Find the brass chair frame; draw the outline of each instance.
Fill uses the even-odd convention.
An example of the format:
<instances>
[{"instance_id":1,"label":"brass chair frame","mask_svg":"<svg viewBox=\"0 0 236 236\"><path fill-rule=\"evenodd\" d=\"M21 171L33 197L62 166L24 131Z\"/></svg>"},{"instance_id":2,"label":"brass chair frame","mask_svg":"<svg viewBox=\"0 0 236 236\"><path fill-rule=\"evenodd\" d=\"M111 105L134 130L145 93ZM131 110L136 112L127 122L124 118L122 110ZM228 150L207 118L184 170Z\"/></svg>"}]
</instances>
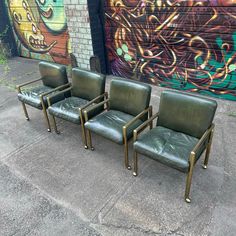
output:
<instances>
[{"instance_id":1,"label":"brass chair frame","mask_svg":"<svg viewBox=\"0 0 236 236\"><path fill-rule=\"evenodd\" d=\"M205 149L206 151L205 155L204 164L202 165L203 169L207 169L212 142L213 135L215 126L213 122L210 127L204 133L190 153L189 160L189 169L187 175L185 193L185 200L188 204L189 203L191 202L190 193L191 185L192 181L193 169L196 163L196 154L200 147L204 142L208 142ZM156 117L158 120L158 117L159 113L156 113L150 118L136 129L133 132L133 138L134 142L138 139L138 135L149 125L151 130L152 128L153 121ZM134 167L133 176L137 177L138 173L138 154L135 150L133 156L133 163Z\"/></svg>"},{"instance_id":2,"label":"brass chair frame","mask_svg":"<svg viewBox=\"0 0 236 236\"><path fill-rule=\"evenodd\" d=\"M102 94L93 99L86 104L82 107L78 107L78 111L80 115L81 127L82 132L82 136L84 144L85 149L88 149L86 134L85 127L84 128L84 123L83 110L90 106L94 104L96 104L96 102L103 98L106 99L108 95L106 91L105 93ZM69 87L57 93L47 97L48 105L49 106L51 106L51 99L57 96L66 92L71 91L72 87L72 86ZM55 132L58 134L60 134L60 132L57 127L55 116L54 116L50 114L50 115L52 118L52 120Z\"/></svg>"},{"instance_id":3,"label":"brass chair frame","mask_svg":"<svg viewBox=\"0 0 236 236\"><path fill-rule=\"evenodd\" d=\"M44 98L45 97L50 94L59 90L63 89L68 86L70 86L70 83L69 83L62 85L55 88L47 92L40 94L40 100L42 105L42 109L46 122L47 127L48 127L47 131L50 132L51 132L51 127L47 112L47 108L45 107ZM22 93L22 87L24 87L31 84L41 81L42 81L42 78L40 78L38 79L26 82L16 86L18 93ZM27 121L29 121L30 120L26 106L27 105L23 102L21 102L22 104L23 110Z\"/></svg>"},{"instance_id":4,"label":"brass chair frame","mask_svg":"<svg viewBox=\"0 0 236 236\"><path fill-rule=\"evenodd\" d=\"M123 138L124 150L124 164L127 169L131 170L131 166L129 164L128 145L127 132L127 128L130 126L139 119L141 119L144 115L148 114L148 118L152 116L152 106L150 106L136 116L122 127ZM83 112L85 120L85 124L89 119L88 116L88 112L92 111L94 109L98 108L98 107L106 105L106 106L104 109L104 111L109 110L109 103L110 99L107 99L102 102L98 103L98 104L87 109L85 110L84 108ZM94 148L92 142L91 134L90 130L89 130L85 128L88 140L87 141L89 147L93 152ZM152 126L153 125L150 125L150 129Z\"/></svg>"}]
</instances>

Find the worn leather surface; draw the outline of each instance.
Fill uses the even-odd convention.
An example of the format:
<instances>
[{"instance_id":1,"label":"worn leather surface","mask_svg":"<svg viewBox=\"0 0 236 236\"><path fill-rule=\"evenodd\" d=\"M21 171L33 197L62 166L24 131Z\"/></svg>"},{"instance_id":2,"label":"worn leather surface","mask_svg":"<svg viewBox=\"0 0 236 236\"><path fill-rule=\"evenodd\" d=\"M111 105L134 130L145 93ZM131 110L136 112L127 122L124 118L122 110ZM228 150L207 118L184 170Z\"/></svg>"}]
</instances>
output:
<instances>
[{"instance_id":1,"label":"worn leather surface","mask_svg":"<svg viewBox=\"0 0 236 236\"><path fill-rule=\"evenodd\" d=\"M128 122L135 117L131 115L121 111L113 110L109 110L94 117L87 122L85 123L85 127L93 132L102 136L114 142L119 144L123 144L123 138L122 127ZM129 140L132 136L132 133L135 128L139 126L142 122L143 121L139 120L136 122L127 129L127 136Z\"/></svg>"},{"instance_id":2,"label":"worn leather surface","mask_svg":"<svg viewBox=\"0 0 236 236\"><path fill-rule=\"evenodd\" d=\"M40 95L43 93L48 92L53 89L52 88L44 85L40 85L33 88L22 90L22 92L20 93L18 93L18 99L23 102L29 105L39 109L42 109L42 105L40 99ZM46 99L44 96L45 105L47 105Z\"/></svg>"},{"instance_id":3,"label":"worn leather surface","mask_svg":"<svg viewBox=\"0 0 236 236\"><path fill-rule=\"evenodd\" d=\"M217 106L216 101L198 96L189 94L172 91L164 91L161 95L159 111L159 118L157 122L157 126L163 126L167 128L187 134L197 138L200 138L203 134L211 125L214 117Z\"/></svg>"},{"instance_id":4,"label":"worn leather surface","mask_svg":"<svg viewBox=\"0 0 236 236\"><path fill-rule=\"evenodd\" d=\"M78 124L80 124L80 121L79 108L83 106L88 102L87 100L76 97L68 97L63 100L56 103L52 105L48 108L48 111L50 114L68 121Z\"/></svg>"},{"instance_id":5,"label":"worn leather surface","mask_svg":"<svg viewBox=\"0 0 236 236\"><path fill-rule=\"evenodd\" d=\"M66 70L66 67L63 65L59 65L48 62L44 62L44 61L39 63L39 69L43 83L46 86L54 88L65 84L69 82L68 81Z\"/></svg>"},{"instance_id":6,"label":"worn leather surface","mask_svg":"<svg viewBox=\"0 0 236 236\"><path fill-rule=\"evenodd\" d=\"M142 83L126 80L118 79L114 79L111 81L110 88L110 107L112 110L116 110L135 116L137 115L148 107L149 105L151 93L151 86Z\"/></svg>"},{"instance_id":7,"label":"worn leather surface","mask_svg":"<svg viewBox=\"0 0 236 236\"><path fill-rule=\"evenodd\" d=\"M189 162L188 162L190 154L192 150L197 143L199 139L189 135L174 131L170 129L160 126L154 128L146 133L140 136L136 142L134 142L134 150L137 152L147 156L173 168L177 169L184 172L188 172L189 168ZM200 157L202 153L205 146L202 146L199 151L196 155L196 161Z\"/></svg>"},{"instance_id":8,"label":"worn leather surface","mask_svg":"<svg viewBox=\"0 0 236 236\"><path fill-rule=\"evenodd\" d=\"M73 68L72 73L72 96L79 97L87 100L91 100L104 93L105 91L105 75L100 74L93 72L84 70L77 68Z\"/></svg>"}]
</instances>

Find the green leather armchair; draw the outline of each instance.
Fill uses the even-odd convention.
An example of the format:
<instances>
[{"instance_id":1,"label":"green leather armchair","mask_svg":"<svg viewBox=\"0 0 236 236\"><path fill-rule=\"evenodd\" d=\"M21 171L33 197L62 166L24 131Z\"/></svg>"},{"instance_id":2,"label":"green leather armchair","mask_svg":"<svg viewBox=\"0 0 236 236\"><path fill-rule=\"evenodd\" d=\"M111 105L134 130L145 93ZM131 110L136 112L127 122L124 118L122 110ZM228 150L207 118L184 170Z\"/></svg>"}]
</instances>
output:
<instances>
[{"instance_id":1,"label":"green leather armchair","mask_svg":"<svg viewBox=\"0 0 236 236\"><path fill-rule=\"evenodd\" d=\"M57 128L55 117L80 125L81 123L83 141L86 149L88 148L87 143L86 135L84 127L84 121L82 113L83 109L87 108L87 107L102 101L107 97L107 93L105 93L105 83L106 79L105 75L100 74L93 72L77 68L73 68L72 73L72 85L68 88L65 89L55 94L47 97L49 106L48 111L52 118L53 123L56 133L60 133ZM99 113L101 109L98 108L93 111L93 113L90 113L89 116L90 117Z\"/></svg>"},{"instance_id":2,"label":"green leather armchair","mask_svg":"<svg viewBox=\"0 0 236 236\"><path fill-rule=\"evenodd\" d=\"M151 93L151 86L144 84L127 80L113 79L110 85L110 98L92 107L88 107L88 108L84 110L85 124L85 128L86 128L89 147L94 150L92 144L91 135L90 131L100 135L118 144L122 145L124 144L125 159L124 162L126 168L131 169L129 164L128 151L128 141L133 135L133 130L145 121L148 117L148 115L151 117L152 109L149 105ZM90 119L89 120L88 114L99 107L103 109L104 112Z\"/></svg>"},{"instance_id":3,"label":"green leather armchair","mask_svg":"<svg viewBox=\"0 0 236 236\"><path fill-rule=\"evenodd\" d=\"M29 116L26 108L26 104L38 109L42 110L45 117L48 128L48 132L52 131L51 130L50 124L47 112L47 108L48 104L47 105L46 95L57 91L65 88L69 86L66 70L66 67L62 65L58 65L47 62L39 62L39 69L41 76L41 78L28 82L23 84L17 85L18 95L18 99L21 101L26 119L29 121ZM32 87L34 83L38 83L36 85ZM38 84L39 81L43 83ZM31 87L26 87L30 85Z\"/></svg>"},{"instance_id":4,"label":"green leather armchair","mask_svg":"<svg viewBox=\"0 0 236 236\"><path fill-rule=\"evenodd\" d=\"M203 168L206 169L208 162L212 140L214 127L213 120L217 106L216 101L189 94L171 91L164 91L161 95L159 111L148 120L136 129L134 131L134 170L133 175L138 176L138 153L142 154L187 174L187 178L185 194L185 198L186 202L191 202L189 195L190 195L190 190L193 171L194 166L202 154L206 149L206 153ZM152 123L155 118L157 118L156 126L147 132L139 136L138 136L146 127Z\"/></svg>"}]
</instances>

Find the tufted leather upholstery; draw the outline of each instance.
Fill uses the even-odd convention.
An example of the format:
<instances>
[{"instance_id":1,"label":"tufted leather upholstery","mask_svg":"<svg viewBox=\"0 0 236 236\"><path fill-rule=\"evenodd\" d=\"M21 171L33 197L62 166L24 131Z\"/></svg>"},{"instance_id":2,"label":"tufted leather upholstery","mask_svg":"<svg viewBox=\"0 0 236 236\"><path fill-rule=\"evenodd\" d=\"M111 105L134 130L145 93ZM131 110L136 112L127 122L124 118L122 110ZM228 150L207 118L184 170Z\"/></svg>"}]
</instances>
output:
<instances>
[{"instance_id":1,"label":"tufted leather upholstery","mask_svg":"<svg viewBox=\"0 0 236 236\"><path fill-rule=\"evenodd\" d=\"M83 70L78 68L74 68L72 71L72 96L79 97L89 101L104 93L105 87L105 77L104 75L89 71Z\"/></svg>"},{"instance_id":2,"label":"tufted leather upholstery","mask_svg":"<svg viewBox=\"0 0 236 236\"><path fill-rule=\"evenodd\" d=\"M65 84L69 82L68 81L66 70L66 67L62 65L53 64L48 62L40 62L39 65L39 69L42 79L44 85L52 88L56 88L57 87Z\"/></svg>"},{"instance_id":3,"label":"tufted leather upholstery","mask_svg":"<svg viewBox=\"0 0 236 236\"><path fill-rule=\"evenodd\" d=\"M171 91L164 91L161 96L159 111L159 118L157 122L157 126L162 126L170 129L190 135L197 138L200 138L206 130L212 123L215 113L217 106L216 101L208 99L203 98L199 96L182 93Z\"/></svg>"},{"instance_id":4,"label":"tufted leather upholstery","mask_svg":"<svg viewBox=\"0 0 236 236\"><path fill-rule=\"evenodd\" d=\"M84 70L75 67L72 71L72 83L71 92L67 92L63 94L59 94L59 95L52 98L52 105L48 109L49 113L52 115L71 122L78 124L80 124L79 108L84 106L91 100L104 93L105 89L105 76L97 73ZM93 112L95 113L90 114L90 117L100 112L100 108Z\"/></svg>"},{"instance_id":5,"label":"tufted leather upholstery","mask_svg":"<svg viewBox=\"0 0 236 236\"><path fill-rule=\"evenodd\" d=\"M40 94L42 94L46 92L48 92L53 88L51 88L47 86L42 85L40 86L36 86L36 87L25 90L18 94L18 99L23 102L38 109L42 109L42 106L40 98ZM46 100L46 98L44 98L45 105L47 105Z\"/></svg>"},{"instance_id":6,"label":"tufted leather upholstery","mask_svg":"<svg viewBox=\"0 0 236 236\"><path fill-rule=\"evenodd\" d=\"M36 85L36 86L32 88L30 87L21 91L21 93L18 93L18 99L22 102L38 109L42 109L42 105L40 99L40 95L46 92L48 92L59 86L63 85L68 83L68 80L66 72L66 67L62 65L58 65L47 62L40 62L39 64L39 68L43 84L41 85ZM44 96L45 105L47 108L47 104L46 99Z\"/></svg>"},{"instance_id":7,"label":"tufted leather upholstery","mask_svg":"<svg viewBox=\"0 0 236 236\"><path fill-rule=\"evenodd\" d=\"M118 79L112 79L110 86L110 110L102 113L94 117L85 123L85 127L90 130L110 140L119 144L123 144L124 139L122 131L122 127L149 106L151 91L151 86L131 81ZM127 131L127 138L131 139L133 130L141 124L143 120L139 120L129 127Z\"/></svg>"},{"instance_id":8,"label":"tufted leather upholstery","mask_svg":"<svg viewBox=\"0 0 236 236\"><path fill-rule=\"evenodd\" d=\"M115 110L121 111L128 114L135 116L137 115L148 107L149 105L151 93L151 87L147 85L137 82L127 80L115 79L111 81L110 94L110 109Z\"/></svg>"},{"instance_id":9,"label":"tufted leather upholstery","mask_svg":"<svg viewBox=\"0 0 236 236\"><path fill-rule=\"evenodd\" d=\"M135 117L133 116L128 114L120 111L114 110L110 110L106 112L98 115L89 120L89 122L86 122L85 127L102 136L110 140L119 144L123 144L123 138L122 127L128 122ZM127 136L129 140L132 136L132 133L135 128L139 126L142 122L143 121L139 120L132 125L127 129Z\"/></svg>"}]
</instances>

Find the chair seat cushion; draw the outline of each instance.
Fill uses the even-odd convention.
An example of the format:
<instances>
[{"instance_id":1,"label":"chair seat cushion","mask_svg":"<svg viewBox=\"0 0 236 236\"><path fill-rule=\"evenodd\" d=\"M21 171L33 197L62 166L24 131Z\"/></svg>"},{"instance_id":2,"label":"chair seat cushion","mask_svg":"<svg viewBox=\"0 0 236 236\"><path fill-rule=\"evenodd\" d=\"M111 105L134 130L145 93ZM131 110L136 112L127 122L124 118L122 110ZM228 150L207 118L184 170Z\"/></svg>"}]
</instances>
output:
<instances>
[{"instance_id":1,"label":"chair seat cushion","mask_svg":"<svg viewBox=\"0 0 236 236\"><path fill-rule=\"evenodd\" d=\"M119 144L123 144L123 131L122 129L125 124L134 118L134 116L115 110L109 110L94 117L85 123L85 127L93 132L98 134L114 142ZM142 124L142 120L138 120L128 128L127 129L127 138L129 139L131 138L133 134L133 130L141 124Z\"/></svg>"},{"instance_id":2,"label":"chair seat cushion","mask_svg":"<svg viewBox=\"0 0 236 236\"><path fill-rule=\"evenodd\" d=\"M23 91L20 93L18 93L18 99L23 102L29 105L39 109L42 109L42 105L40 99L40 95L46 92L48 92L52 90L53 88L43 85L41 85L39 86L25 90L21 90ZM46 96L45 98L44 96L44 100L46 107L47 105Z\"/></svg>"},{"instance_id":3,"label":"chair seat cushion","mask_svg":"<svg viewBox=\"0 0 236 236\"><path fill-rule=\"evenodd\" d=\"M151 130L146 133L142 135L138 139L134 144L134 150L137 152L150 157L164 164L184 172L188 172L189 168L189 162L188 162L190 154L192 150L199 140L197 138L187 135L183 133L177 132L161 126L157 126ZM196 159L199 158L203 150L203 147L200 152L196 154Z\"/></svg>"},{"instance_id":4,"label":"chair seat cushion","mask_svg":"<svg viewBox=\"0 0 236 236\"><path fill-rule=\"evenodd\" d=\"M77 124L80 124L80 119L79 108L83 106L88 103L88 100L83 99L78 97L72 97L74 96L66 98L65 99L56 103L52 105L48 108L49 113L54 116Z\"/></svg>"}]
</instances>

